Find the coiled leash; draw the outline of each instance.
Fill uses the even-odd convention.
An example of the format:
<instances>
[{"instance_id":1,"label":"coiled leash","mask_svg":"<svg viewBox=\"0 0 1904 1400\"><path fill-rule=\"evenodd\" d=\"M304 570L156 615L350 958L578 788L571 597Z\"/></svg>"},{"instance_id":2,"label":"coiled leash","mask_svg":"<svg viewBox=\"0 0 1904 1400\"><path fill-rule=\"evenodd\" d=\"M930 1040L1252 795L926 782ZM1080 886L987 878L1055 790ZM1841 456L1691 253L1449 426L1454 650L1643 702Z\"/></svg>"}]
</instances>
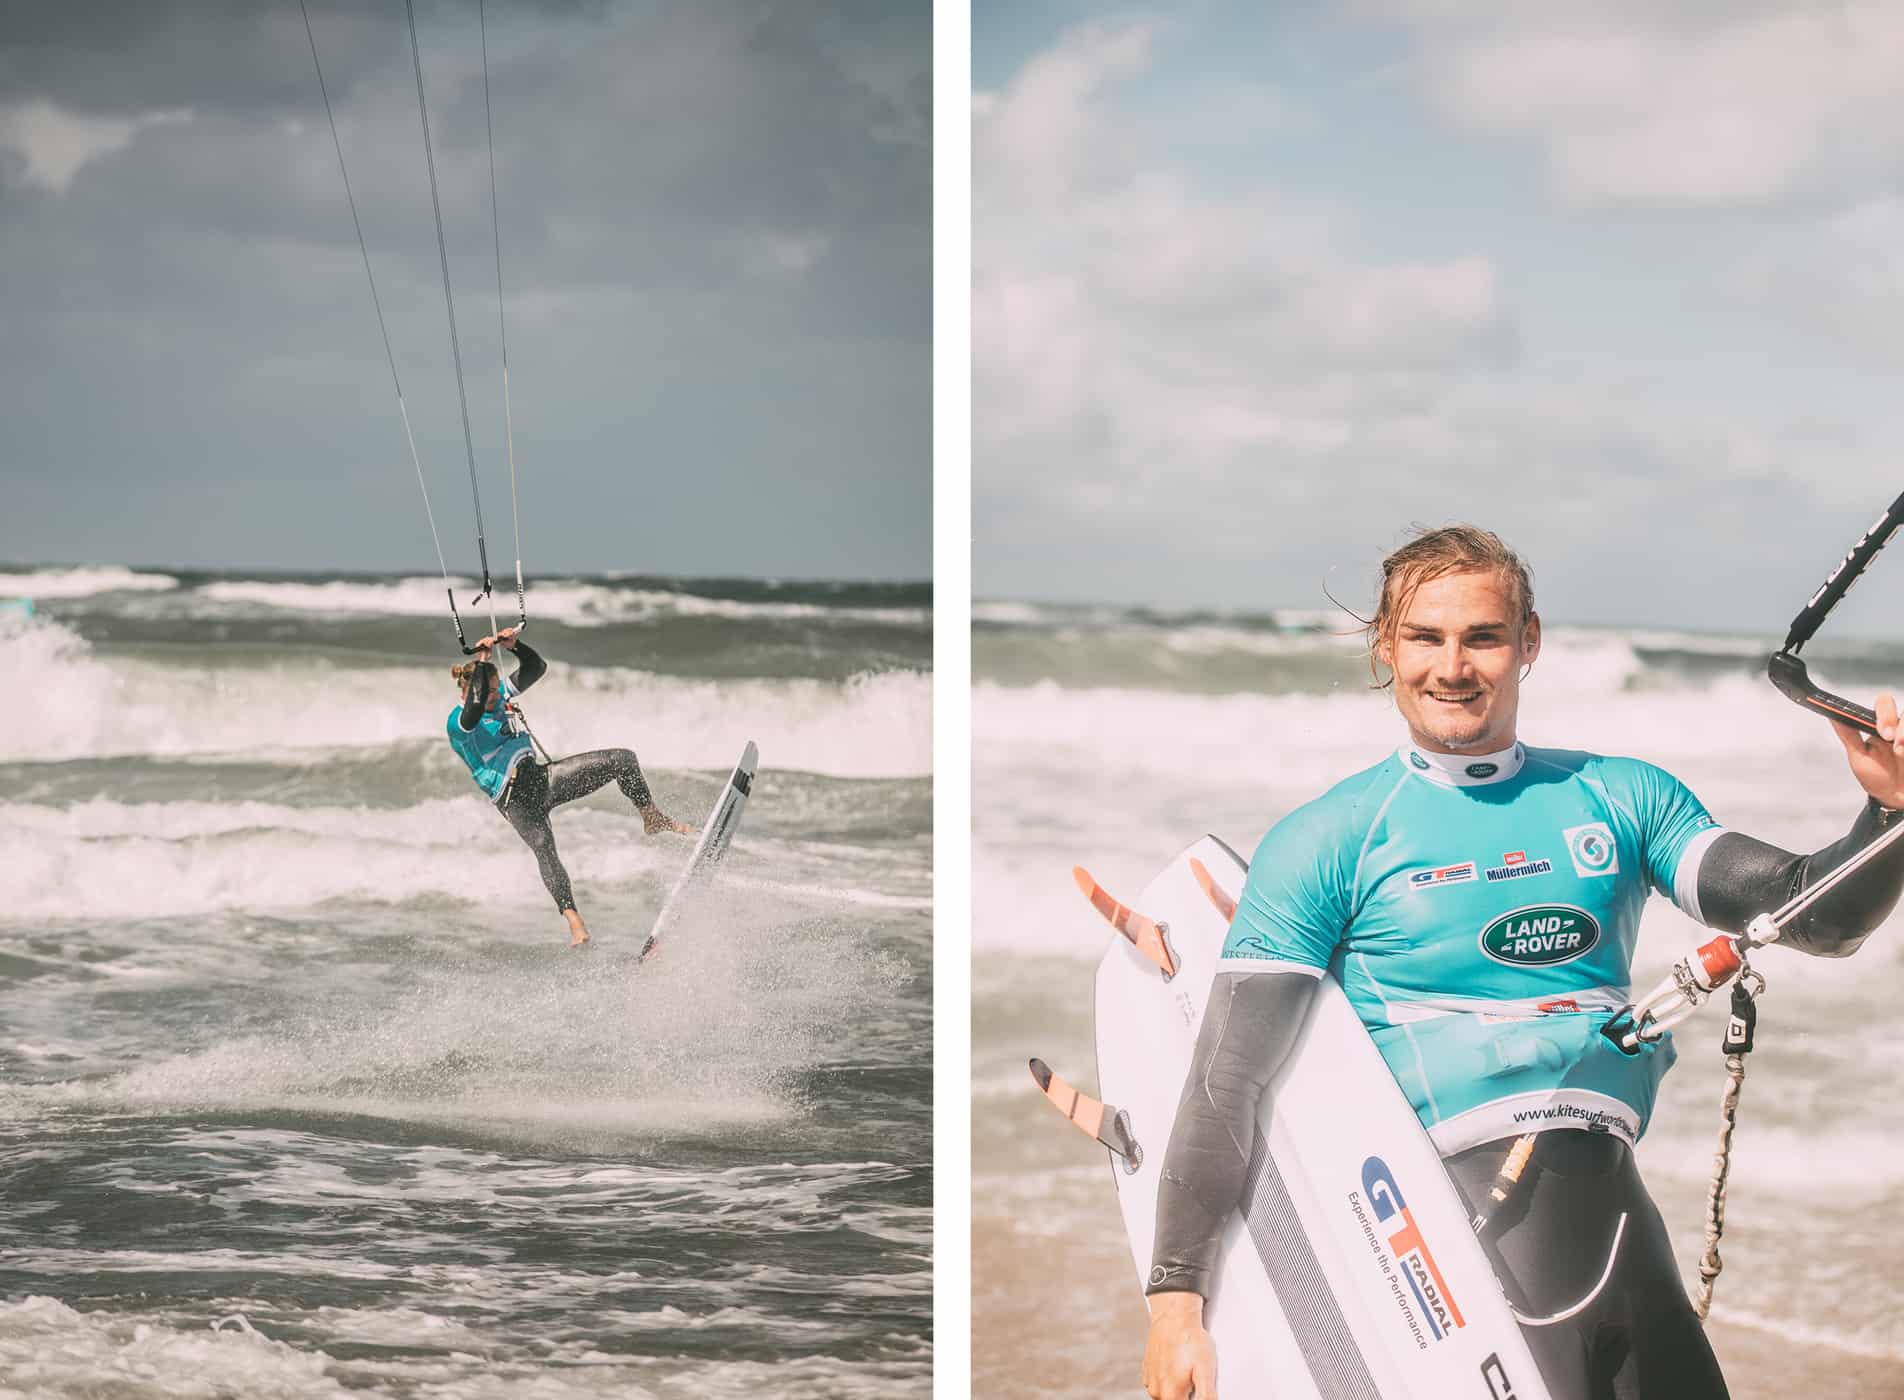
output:
<instances>
[{"instance_id":1,"label":"coiled leash","mask_svg":"<svg viewBox=\"0 0 1904 1400\"><path fill-rule=\"evenodd\" d=\"M1766 980L1749 962L1750 950L1777 942L1786 926L1829 891L1904 836L1904 822L1890 828L1806 890L1776 910L1755 916L1743 934L1719 934L1677 964L1645 998L1624 1008L1606 1023L1601 1032L1624 1054L1637 1054L1641 1046L1655 1043L1720 988L1731 984L1731 1010L1722 1047L1728 1077L1721 1104L1721 1126L1706 1210L1705 1243L1694 1310L1702 1320L1709 1314L1715 1281L1723 1266L1718 1246L1723 1233L1731 1148L1745 1071L1745 1056L1753 1047L1758 996L1765 990Z\"/></svg>"},{"instance_id":2,"label":"coiled leash","mask_svg":"<svg viewBox=\"0 0 1904 1400\"><path fill-rule=\"evenodd\" d=\"M1713 1164L1713 1177L1708 1189L1703 1252L1699 1267L1700 1281L1694 1302L1694 1312L1703 1322L1710 1312L1716 1280L1723 1267L1719 1246L1724 1229L1731 1146L1745 1073L1745 1055L1752 1050L1756 1023L1756 998L1765 988L1765 978L1755 970L1744 964L1731 992L1731 1010L1722 1047L1728 1079L1722 1098L1720 1132Z\"/></svg>"}]
</instances>

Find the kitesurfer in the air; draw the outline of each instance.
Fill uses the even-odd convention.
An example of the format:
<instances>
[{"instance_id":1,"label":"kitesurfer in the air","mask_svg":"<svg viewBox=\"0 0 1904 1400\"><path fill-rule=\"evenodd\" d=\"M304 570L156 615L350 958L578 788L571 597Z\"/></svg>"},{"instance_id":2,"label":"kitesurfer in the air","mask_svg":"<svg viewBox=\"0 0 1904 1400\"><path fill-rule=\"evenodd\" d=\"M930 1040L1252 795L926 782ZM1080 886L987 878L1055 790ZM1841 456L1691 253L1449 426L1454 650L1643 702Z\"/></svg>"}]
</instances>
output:
<instances>
[{"instance_id":1,"label":"kitesurfer in the air","mask_svg":"<svg viewBox=\"0 0 1904 1400\"><path fill-rule=\"evenodd\" d=\"M1834 724L1864 798L1845 838L1805 856L1721 827L1687 788L1664 770L1636 759L1526 746L1517 740L1519 685L1541 650L1528 569L1494 534L1465 525L1426 532L1386 558L1369 640L1409 732L1400 749L1283 818L1259 845L1222 952L1160 1176L1144 1380L1155 1400L1217 1400L1221 1373L1202 1315L1225 1222L1241 1195L1259 1102L1290 1051L1320 976L1337 977L1472 1208L1481 1207L1514 1141L1536 1133L1531 1163L1480 1235L1555 1400L1721 1400L1727 1393L1716 1359L1684 1290L1661 1218L1637 1175L1632 1154L1674 1052L1669 1038L1626 1054L1600 1031L1626 1001L1642 903L1657 891L1704 925L1735 932L1805 889L1859 850L1904 810L1904 737L1893 697L1878 697L1876 739ZM1831 890L1785 928L1781 944L1826 957L1850 954L1891 910L1904 886L1904 843L1895 844Z\"/></svg>"},{"instance_id":2,"label":"kitesurfer in the air","mask_svg":"<svg viewBox=\"0 0 1904 1400\"><path fill-rule=\"evenodd\" d=\"M451 668L463 701L446 719L449 741L476 781L534 853L542 880L570 928L571 947L588 943L590 933L575 903L568 875L559 857L549 818L552 809L615 782L640 813L646 834L666 831L691 835L694 829L665 815L653 801L635 754L629 749L602 749L543 763L536 755L533 740L513 715L513 699L543 676L547 663L509 627L478 642L473 659ZM514 679L500 677L491 658L497 644L515 653L520 663Z\"/></svg>"}]
</instances>

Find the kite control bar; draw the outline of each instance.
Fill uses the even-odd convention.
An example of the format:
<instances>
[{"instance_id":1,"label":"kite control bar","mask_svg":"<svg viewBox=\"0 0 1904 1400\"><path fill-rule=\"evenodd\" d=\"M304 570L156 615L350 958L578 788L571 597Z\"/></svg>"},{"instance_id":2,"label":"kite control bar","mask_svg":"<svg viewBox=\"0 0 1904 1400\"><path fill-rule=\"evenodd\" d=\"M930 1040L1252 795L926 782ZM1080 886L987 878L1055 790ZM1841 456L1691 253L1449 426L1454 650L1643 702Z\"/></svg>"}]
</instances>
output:
<instances>
[{"instance_id":1,"label":"kite control bar","mask_svg":"<svg viewBox=\"0 0 1904 1400\"><path fill-rule=\"evenodd\" d=\"M1870 735L1877 735L1876 713L1870 708L1823 690L1811 682L1804 662L1791 651L1781 650L1768 660L1768 675L1775 688L1801 706Z\"/></svg>"},{"instance_id":2,"label":"kite control bar","mask_svg":"<svg viewBox=\"0 0 1904 1400\"><path fill-rule=\"evenodd\" d=\"M1868 734L1877 735L1876 716L1872 709L1818 688L1810 681L1805 664L1797 655L1904 522L1904 495L1900 495L1858 540L1794 619L1782 647L1768 661L1768 674L1775 688L1799 705Z\"/></svg>"}]
</instances>

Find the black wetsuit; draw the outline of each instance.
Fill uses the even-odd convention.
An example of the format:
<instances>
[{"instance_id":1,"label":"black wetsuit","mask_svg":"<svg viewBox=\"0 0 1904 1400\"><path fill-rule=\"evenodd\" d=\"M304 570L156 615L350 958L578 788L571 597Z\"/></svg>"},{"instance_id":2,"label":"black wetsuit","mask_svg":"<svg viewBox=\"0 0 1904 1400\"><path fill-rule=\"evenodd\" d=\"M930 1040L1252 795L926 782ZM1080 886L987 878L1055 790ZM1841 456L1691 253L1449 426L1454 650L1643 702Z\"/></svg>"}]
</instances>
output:
<instances>
[{"instance_id":1,"label":"black wetsuit","mask_svg":"<svg viewBox=\"0 0 1904 1400\"><path fill-rule=\"evenodd\" d=\"M549 815L554 807L582 797L614 781L644 816L654 805L634 751L623 748L595 750L544 763L532 756L519 762L496 803L500 811L534 853L540 875L560 912L575 908L569 877L559 857ZM493 665L480 663L460 720L465 729L472 729L489 702L497 676ZM518 641L515 647L521 665L510 685L517 694L532 686L546 671L546 662L525 643Z\"/></svg>"},{"instance_id":2,"label":"black wetsuit","mask_svg":"<svg viewBox=\"0 0 1904 1400\"><path fill-rule=\"evenodd\" d=\"M1727 1390L1709 1342L1685 1292L1661 1217L1640 1180L1629 1147L1610 1135L1561 1128L1542 1133L1518 1185L1480 1235L1555 1400L1726 1400ZM1290 1050L1316 984L1295 972L1216 976L1162 1170L1150 1292L1187 1291L1208 1296L1223 1225L1240 1197L1249 1167L1245 1150L1262 1096ZM1699 905L1710 927L1737 932L1755 915L1777 907L1841 864L1900 816L1868 800L1846 837L1811 855L1795 855L1734 831L1718 837L1698 870ZM1890 912L1904 888L1904 844L1900 842L1840 884L1784 929L1781 944L1822 956L1847 956ZM1450 1176L1472 1210L1481 1208L1512 1143L1506 1139L1472 1148L1446 1159Z\"/></svg>"}]
</instances>

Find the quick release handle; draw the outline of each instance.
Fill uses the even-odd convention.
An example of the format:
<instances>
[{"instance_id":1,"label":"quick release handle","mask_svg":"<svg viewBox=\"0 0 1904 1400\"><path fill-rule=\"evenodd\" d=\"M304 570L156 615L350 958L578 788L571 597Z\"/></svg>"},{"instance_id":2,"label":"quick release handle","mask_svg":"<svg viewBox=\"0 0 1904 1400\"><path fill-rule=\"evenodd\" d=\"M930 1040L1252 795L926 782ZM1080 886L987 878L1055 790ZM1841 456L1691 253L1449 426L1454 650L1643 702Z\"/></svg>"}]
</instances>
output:
<instances>
[{"instance_id":1,"label":"quick release handle","mask_svg":"<svg viewBox=\"0 0 1904 1400\"><path fill-rule=\"evenodd\" d=\"M1788 650L1782 650L1771 657L1768 663L1768 675L1775 688L1801 706L1870 735L1877 736L1876 715L1872 709L1818 688L1809 679L1805 662Z\"/></svg>"},{"instance_id":2,"label":"quick release handle","mask_svg":"<svg viewBox=\"0 0 1904 1400\"><path fill-rule=\"evenodd\" d=\"M1825 618L1852 587L1872 560L1904 523L1904 494L1901 494L1869 528L1813 595L1791 624L1781 652L1796 652L1811 638ZM1861 707L1852 707L1868 715Z\"/></svg>"}]
</instances>

